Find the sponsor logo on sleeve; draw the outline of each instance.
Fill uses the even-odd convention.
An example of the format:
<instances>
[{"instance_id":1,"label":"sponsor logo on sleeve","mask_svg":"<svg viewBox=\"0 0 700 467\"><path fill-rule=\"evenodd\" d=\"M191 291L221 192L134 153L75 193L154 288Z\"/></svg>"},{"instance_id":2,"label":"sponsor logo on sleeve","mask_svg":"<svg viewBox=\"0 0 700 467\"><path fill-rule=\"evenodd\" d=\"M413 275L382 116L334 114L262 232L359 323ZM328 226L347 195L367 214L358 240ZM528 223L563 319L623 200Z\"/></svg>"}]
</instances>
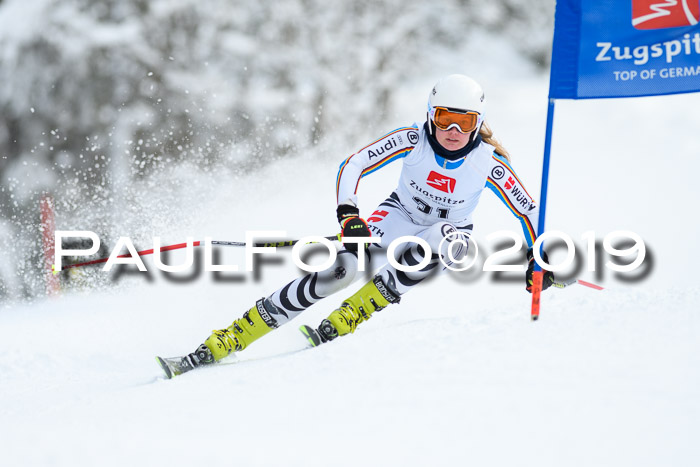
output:
<instances>
[{"instance_id":1,"label":"sponsor logo on sleeve","mask_svg":"<svg viewBox=\"0 0 700 467\"><path fill-rule=\"evenodd\" d=\"M379 228L374 224L371 222L368 226L371 232L373 237L383 237L384 235L384 231Z\"/></svg>"},{"instance_id":2,"label":"sponsor logo on sleeve","mask_svg":"<svg viewBox=\"0 0 700 467\"><path fill-rule=\"evenodd\" d=\"M498 180L502 179L505 174L505 169L501 166L497 166L492 169L491 176L494 180Z\"/></svg>"},{"instance_id":3,"label":"sponsor logo on sleeve","mask_svg":"<svg viewBox=\"0 0 700 467\"><path fill-rule=\"evenodd\" d=\"M507 195L513 203L515 205L520 207L528 212L532 211L536 207L531 198L527 195L525 191L516 180L513 176L509 176L504 186L504 188L508 191Z\"/></svg>"},{"instance_id":4,"label":"sponsor logo on sleeve","mask_svg":"<svg viewBox=\"0 0 700 467\"><path fill-rule=\"evenodd\" d=\"M408 146L405 142L401 134L402 133L394 133L393 136L387 137L370 146L366 149L369 159L380 157L385 157L390 154L394 154L399 150ZM405 136L408 140L409 144L414 146L417 144L419 137L418 132L414 131L408 131Z\"/></svg>"},{"instance_id":5,"label":"sponsor logo on sleeve","mask_svg":"<svg viewBox=\"0 0 700 467\"><path fill-rule=\"evenodd\" d=\"M390 152L399 146L395 137L391 137L380 141L367 149L367 153L369 158L370 159L381 156L388 152Z\"/></svg>"},{"instance_id":6,"label":"sponsor logo on sleeve","mask_svg":"<svg viewBox=\"0 0 700 467\"><path fill-rule=\"evenodd\" d=\"M370 217L365 220L368 222L372 222L374 223L382 221L388 214L388 211L384 210L375 210Z\"/></svg>"}]
</instances>

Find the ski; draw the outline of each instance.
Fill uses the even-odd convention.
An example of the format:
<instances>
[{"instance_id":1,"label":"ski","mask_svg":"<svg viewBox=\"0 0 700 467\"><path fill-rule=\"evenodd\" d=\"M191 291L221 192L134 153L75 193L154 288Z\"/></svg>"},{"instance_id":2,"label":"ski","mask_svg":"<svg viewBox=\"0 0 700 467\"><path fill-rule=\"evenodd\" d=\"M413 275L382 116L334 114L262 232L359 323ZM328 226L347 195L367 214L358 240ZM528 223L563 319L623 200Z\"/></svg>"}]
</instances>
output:
<instances>
[{"instance_id":1,"label":"ski","mask_svg":"<svg viewBox=\"0 0 700 467\"><path fill-rule=\"evenodd\" d=\"M196 368L189 356L181 357L168 357L170 358L156 356L156 360L168 379L172 379L174 377L190 371Z\"/></svg>"},{"instance_id":2,"label":"ski","mask_svg":"<svg viewBox=\"0 0 700 467\"><path fill-rule=\"evenodd\" d=\"M245 359L239 359L236 354L229 355L219 362L203 363L198 364L192 361L191 355L179 357L162 357L156 356L156 361L163 371L167 379L172 379L175 377L196 369L204 367L209 367L234 364L238 365L258 361L288 356L315 347L312 345L305 345L304 347L291 350L277 354Z\"/></svg>"},{"instance_id":3,"label":"ski","mask_svg":"<svg viewBox=\"0 0 700 467\"><path fill-rule=\"evenodd\" d=\"M218 362L214 362L210 352L206 348L203 344L194 352L185 356L173 357L164 357L156 356L156 361L163 371L167 379L171 379L175 377L201 367L233 363L237 364L285 356L316 347L334 338L335 337L325 338L315 329L307 325L301 325L299 329L306 339L306 344L303 348L299 348L278 354L255 358L245 359L238 359L235 353L228 356ZM326 320L321 325L322 328L325 323L331 324Z\"/></svg>"},{"instance_id":4,"label":"ski","mask_svg":"<svg viewBox=\"0 0 700 467\"><path fill-rule=\"evenodd\" d=\"M306 337L310 347L316 347L320 345L324 342L321 337L315 329L307 325L301 325L299 329L302 334Z\"/></svg>"}]
</instances>

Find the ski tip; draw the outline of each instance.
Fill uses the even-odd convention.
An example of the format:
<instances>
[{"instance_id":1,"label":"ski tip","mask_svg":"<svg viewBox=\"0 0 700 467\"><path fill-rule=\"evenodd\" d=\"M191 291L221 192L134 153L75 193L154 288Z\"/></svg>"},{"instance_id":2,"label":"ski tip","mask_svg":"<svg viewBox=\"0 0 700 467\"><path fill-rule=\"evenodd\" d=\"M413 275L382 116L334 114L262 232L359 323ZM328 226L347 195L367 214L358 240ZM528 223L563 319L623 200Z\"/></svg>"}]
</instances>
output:
<instances>
[{"instance_id":1,"label":"ski tip","mask_svg":"<svg viewBox=\"0 0 700 467\"><path fill-rule=\"evenodd\" d=\"M301 325L299 329L304 336L306 336L307 340L312 347L318 346L321 342L320 338L315 330L309 326L305 325Z\"/></svg>"},{"instance_id":2,"label":"ski tip","mask_svg":"<svg viewBox=\"0 0 700 467\"><path fill-rule=\"evenodd\" d=\"M156 360L166 375L167 379L172 379L173 375L172 371L171 370L165 361L160 357L156 356Z\"/></svg>"}]
</instances>

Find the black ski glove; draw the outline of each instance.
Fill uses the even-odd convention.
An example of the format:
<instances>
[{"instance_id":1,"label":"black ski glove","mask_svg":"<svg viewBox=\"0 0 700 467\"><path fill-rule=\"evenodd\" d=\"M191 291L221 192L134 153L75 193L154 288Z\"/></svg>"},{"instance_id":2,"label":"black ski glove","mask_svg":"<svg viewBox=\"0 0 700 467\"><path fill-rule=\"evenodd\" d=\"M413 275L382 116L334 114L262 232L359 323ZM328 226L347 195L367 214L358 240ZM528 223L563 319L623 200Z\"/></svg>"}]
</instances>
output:
<instances>
[{"instance_id":1,"label":"black ski glove","mask_svg":"<svg viewBox=\"0 0 700 467\"><path fill-rule=\"evenodd\" d=\"M341 239L344 237L370 237L371 234L365 220L359 217L359 209L353 205L345 204L340 204L337 209L337 216L341 229ZM344 245L347 250L356 253L357 251L357 244L348 243Z\"/></svg>"},{"instance_id":2,"label":"black ski glove","mask_svg":"<svg viewBox=\"0 0 700 467\"><path fill-rule=\"evenodd\" d=\"M533 279L533 275L535 264L534 256L532 247L527 251L528 267L526 273L526 290L532 294ZM542 290L545 290L551 286L554 282L554 275L552 271L547 271L543 269L543 275ZM543 250L541 256L544 261L548 263L548 258L546 253Z\"/></svg>"}]
</instances>

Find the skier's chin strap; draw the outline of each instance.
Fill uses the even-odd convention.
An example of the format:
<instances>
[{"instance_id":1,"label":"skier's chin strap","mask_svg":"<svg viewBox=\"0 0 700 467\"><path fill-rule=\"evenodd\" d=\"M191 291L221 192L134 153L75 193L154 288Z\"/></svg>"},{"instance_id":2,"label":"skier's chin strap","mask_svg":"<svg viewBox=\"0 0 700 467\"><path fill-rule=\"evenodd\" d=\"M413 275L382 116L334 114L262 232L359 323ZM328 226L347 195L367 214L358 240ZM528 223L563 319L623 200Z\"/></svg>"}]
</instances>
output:
<instances>
[{"instance_id":1,"label":"skier's chin strap","mask_svg":"<svg viewBox=\"0 0 700 467\"><path fill-rule=\"evenodd\" d=\"M424 124L424 129L431 147L436 154L450 161L455 161L466 156L476 147L481 143L482 139L479 133L474 139L473 135L471 140L464 148L454 151L450 151L444 148L437 140L434 135L435 131L435 127L433 124L426 121Z\"/></svg>"}]
</instances>

